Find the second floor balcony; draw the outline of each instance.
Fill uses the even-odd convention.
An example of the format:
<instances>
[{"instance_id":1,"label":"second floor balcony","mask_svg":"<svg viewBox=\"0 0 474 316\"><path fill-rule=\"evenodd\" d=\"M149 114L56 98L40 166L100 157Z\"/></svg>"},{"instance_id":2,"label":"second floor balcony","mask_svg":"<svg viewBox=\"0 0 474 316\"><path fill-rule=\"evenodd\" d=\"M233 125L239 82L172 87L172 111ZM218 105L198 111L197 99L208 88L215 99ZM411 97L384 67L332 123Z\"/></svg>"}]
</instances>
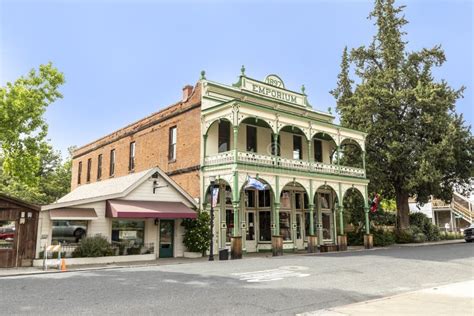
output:
<instances>
[{"instance_id":1,"label":"second floor balcony","mask_svg":"<svg viewBox=\"0 0 474 316\"><path fill-rule=\"evenodd\" d=\"M277 134L263 121L253 118L242 121L235 129L229 121L221 120L214 122L209 128L205 138L205 148L204 166L209 167L233 164L251 165L263 168L277 168L285 170L365 178L365 168L364 153L358 143L348 138L338 143L329 133L317 132L309 139L299 128L292 126L282 127Z\"/></svg>"}]
</instances>

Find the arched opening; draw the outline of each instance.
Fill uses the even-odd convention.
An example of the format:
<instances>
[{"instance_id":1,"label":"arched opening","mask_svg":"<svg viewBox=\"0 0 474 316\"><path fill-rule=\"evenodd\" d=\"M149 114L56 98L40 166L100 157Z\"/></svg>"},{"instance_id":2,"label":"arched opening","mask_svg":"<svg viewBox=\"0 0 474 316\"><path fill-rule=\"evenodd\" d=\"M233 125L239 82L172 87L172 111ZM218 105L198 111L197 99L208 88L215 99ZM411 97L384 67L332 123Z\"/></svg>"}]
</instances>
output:
<instances>
[{"instance_id":1,"label":"arched opening","mask_svg":"<svg viewBox=\"0 0 474 316\"><path fill-rule=\"evenodd\" d=\"M302 160L308 158L307 140L306 136L303 131L299 128L291 125L287 125L280 129L278 136L279 140L277 144L277 148L279 148L280 156L287 159ZM280 144L285 144L284 146L280 146Z\"/></svg>"},{"instance_id":2,"label":"arched opening","mask_svg":"<svg viewBox=\"0 0 474 316\"><path fill-rule=\"evenodd\" d=\"M279 224L280 234L285 242L291 241L294 243L294 247L298 249L304 249L304 243L310 231L309 204L309 197L304 187L300 183L292 181L283 186L280 196Z\"/></svg>"},{"instance_id":3,"label":"arched opening","mask_svg":"<svg viewBox=\"0 0 474 316\"><path fill-rule=\"evenodd\" d=\"M258 188L250 186L248 180L244 183L241 189L241 196L240 203L245 224L243 228L242 237L246 236L244 241L247 252L255 252L259 249L263 249L266 247L270 250L272 231L272 206L274 202L274 193L268 182L261 178L258 178L257 181L264 185L264 187Z\"/></svg>"},{"instance_id":4,"label":"arched opening","mask_svg":"<svg viewBox=\"0 0 474 316\"><path fill-rule=\"evenodd\" d=\"M356 230L360 230L365 227L365 216L364 207L365 203L363 194L356 188L352 187L347 190L346 191L343 198L344 218L344 222L349 225L345 225L352 231Z\"/></svg>"},{"instance_id":5,"label":"arched opening","mask_svg":"<svg viewBox=\"0 0 474 316\"><path fill-rule=\"evenodd\" d=\"M354 167L359 168L363 168L363 153L362 149L358 143L354 139L346 138L341 142L340 147L340 165Z\"/></svg>"},{"instance_id":6,"label":"arched opening","mask_svg":"<svg viewBox=\"0 0 474 316\"><path fill-rule=\"evenodd\" d=\"M219 247L225 247L226 243L230 243L233 229L234 229L233 204L232 203L232 189L230 185L226 181L222 179L218 179L214 185L210 185L207 187L204 202L204 208L210 210L212 202L213 210L216 218L221 220L215 220L216 225L225 218L226 225L225 227L221 227L221 231L219 241ZM213 189L217 189L216 194L213 194Z\"/></svg>"},{"instance_id":7,"label":"arched opening","mask_svg":"<svg viewBox=\"0 0 474 316\"><path fill-rule=\"evenodd\" d=\"M226 119L220 119L213 122L209 127L206 132L206 142L205 146L206 156L211 156L229 151L233 148L232 125L230 121Z\"/></svg>"},{"instance_id":8,"label":"arched opening","mask_svg":"<svg viewBox=\"0 0 474 316\"><path fill-rule=\"evenodd\" d=\"M328 164L333 164L336 157L337 145L334 139L328 134L323 132L319 132L314 134L312 140L312 148L313 148L312 152L315 163L316 162Z\"/></svg>"},{"instance_id":9,"label":"arched opening","mask_svg":"<svg viewBox=\"0 0 474 316\"><path fill-rule=\"evenodd\" d=\"M327 185L323 185L317 189L314 198L314 202L316 209L316 216L315 220L317 227L318 243L323 244L328 244L335 243L336 238L337 234L336 230L337 226L336 210L338 205L338 197L336 192L331 186Z\"/></svg>"},{"instance_id":10,"label":"arched opening","mask_svg":"<svg viewBox=\"0 0 474 316\"><path fill-rule=\"evenodd\" d=\"M248 117L242 121L239 125L238 134L238 141L237 148L239 152L250 153L255 153L263 155L272 155L272 148L273 132L271 127L265 120L252 117Z\"/></svg>"}]
</instances>

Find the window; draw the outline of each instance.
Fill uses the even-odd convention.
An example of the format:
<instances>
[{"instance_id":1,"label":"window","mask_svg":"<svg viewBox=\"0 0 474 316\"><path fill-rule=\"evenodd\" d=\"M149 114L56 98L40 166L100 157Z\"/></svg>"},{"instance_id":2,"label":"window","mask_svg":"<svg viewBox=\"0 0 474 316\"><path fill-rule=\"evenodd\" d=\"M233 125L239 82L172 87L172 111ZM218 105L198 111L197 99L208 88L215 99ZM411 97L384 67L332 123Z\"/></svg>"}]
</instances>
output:
<instances>
[{"instance_id":1,"label":"window","mask_svg":"<svg viewBox=\"0 0 474 316\"><path fill-rule=\"evenodd\" d=\"M90 183L91 175L92 160L90 157L87 161L87 170L86 181Z\"/></svg>"},{"instance_id":2,"label":"window","mask_svg":"<svg viewBox=\"0 0 474 316\"><path fill-rule=\"evenodd\" d=\"M115 149L112 149L110 152L110 163L109 174L110 176L114 176L115 172Z\"/></svg>"},{"instance_id":3,"label":"window","mask_svg":"<svg viewBox=\"0 0 474 316\"><path fill-rule=\"evenodd\" d=\"M293 135L293 159L302 159L302 140L301 136L297 135Z\"/></svg>"},{"instance_id":4,"label":"window","mask_svg":"<svg viewBox=\"0 0 474 316\"><path fill-rule=\"evenodd\" d=\"M272 153L272 155L275 155L280 156L281 154L280 148L281 150L280 141L280 135L277 136L277 141L275 144L274 140L274 136L272 135L271 135Z\"/></svg>"},{"instance_id":5,"label":"window","mask_svg":"<svg viewBox=\"0 0 474 316\"><path fill-rule=\"evenodd\" d=\"M246 234L246 240L255 240L255 212L248 212L247 215L247 224L248 226Z\"/></svg>"},{"instance_id":6,"label":"window","mask_svg":"<svg viewBox=\"0 0 474 316\"><path fill-rule=\"evenodd\" d=\"M256 207L255 200L255 191L253 190L245 190L246 206L246 207L251 208L252 208Z\"/></svg>"},{"instance_id":7,"label":"window","mask_svg":"<svg viewBox=\"0 0 474 316\"><path fill-rule=\"evenodd\" d=\"M82 168L82 162L79 162L78 167L78 174L77 183L80 184L81 184L81 180Z\"/></svg>"},{"instance_id":8,"label":"window","mask_svg":"<svg viewBox=\"0 0 474 316\"><path fill-rule=\"evenodd\" d=\"M112 243L118 243L123 245L126 247L130 247L129 252L131 251L130 248L139 248L144 245L144 234L145 224L144 220L112 220Z\"/></svg>"},{"instance_id":9,"label":"window","mask_svg":"<svg viewBox=\"0 0 474 316\"><path fill-rule=\"evenodd\" d=\"M270 207L270 196L271 194L269 190L259 190L258 193L258 206L261 207Z\"/></svg>"},{"instance_id":10,"label":"window","mask_svg":"<svg viewBox=\"0 0 474 316\"><path fill-rule=\"evenodd\" d=\"M290 240L292 239L291 234L291 221L290 212L281 212L279 213L280 217L280 221L279 219L280 225L280 234L283 238L283 240Z\"/></svg>"},{"instance_id":11,"label":"window","mask_svg":"<svg viewBox=\"0 0 474 316\"><path fill-rule=\"evenodd\" d=\"M226 121L220 121L218 125L218 153L228 151L230 150L230 122Z\"/></svg>"},{"instance_id":12,"label":"window","mask_svg":"<svg viewBox=\"0 0 474 316\"><path fill-rule=\"evenodd\" d=\"M87 221L83 220L53 220L52 223L52 242L71 243L75 243L79 242L82 238L86 237L87 231Z\"/></svg>"},{"instance_id":13,"label":"window","mask_svg":"<svg viewBox=\"0 0 474 316\"><path fill-rule=\"evenodd\" d=\"M295 209L299 210L302 209L302 194L300 193L295 193Z\"/></svg>"},{"instance_id":14,"label":"window","mask_svg":"<svg viewBox=\"0 0 474 316\"><path fill-rule=\"evenodd\" d=\"M246 150L249 152L257 152L257 129L256 127L247 125L246 130L247 135L246 136Z\"/></svg>"},{"instance_id":15,"label":"window","mask_svg":"<svg viewBox=\"0 0 474 316\"><path fill-rule=\"evenodd\" d=\"M169 156L168 154L169 161L173 161L176 160L176 153L177 133L177 128L176 126L169 128Z\"/></svg>"},{"instance_id":16,"label":"window","mask_svg":"<svg viewBox=\"0 0 474 316\"><path fill-rule=\"evenodd\" d=\"M131 142L130 144L129 151L129 171L130 171L134 170L135 166L135 142Z\"/></svg>"},{"instance_id":17,"label":"window","mask_svg":"<svg viewBox=\"0 0 474 316\"><path fill-rule=\"evenodd\" d=\"M0 237L1 235L0 244L0 249L12 249L14 244L15 236L16 225L15 221L4 220L0 220Z\"/></svg>"},{"instance_id":18,"label":"window","mask_svg":"<svg viewBox=\"0 0 474 316\"><path fill-rule=\"evenodd\" d=\"M97 180L100 180L102 176L102 154L99 154L98 157L97 174Z\"/></svg>"},{"instance_id":19,"label":"window","mask_svg":"<svg viewBox=\"0 0 474 316\"><path fill-rule=\"evenodd\" d=\"M322 149L322 143L320 140L316 140L315 138L314 143L314 158L316 162L323 162Z\"/></svg>"},{"instance_id":20,"label":"window","mask_svg":"<svg viewBox=\"0 0 474 316\"><path fill-rule=\"evenodd\" d=\"M319 194L320 208L323 209L330 209L331 205L330 200L330 194L328 193L321 193Z\"/></svg>"},{"instance_id":21,"label":"window","mask_svg":"<svg viewBox=\"0 0 474 316\"><path fill-rule=\"evenodd\" d=\"M258 212L259 216L259 241L271 241L271 212L269 211L260 211Z\"/></svg>"}]
</instances>

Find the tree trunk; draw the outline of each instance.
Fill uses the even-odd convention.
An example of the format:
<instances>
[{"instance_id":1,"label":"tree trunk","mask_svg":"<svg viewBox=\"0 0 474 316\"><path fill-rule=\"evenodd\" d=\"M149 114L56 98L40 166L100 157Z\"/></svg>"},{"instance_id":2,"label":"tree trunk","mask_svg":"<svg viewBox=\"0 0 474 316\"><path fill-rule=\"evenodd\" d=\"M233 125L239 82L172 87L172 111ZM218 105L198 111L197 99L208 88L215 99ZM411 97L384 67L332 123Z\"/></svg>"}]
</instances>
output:
<instances>
[{"instance_id":1,"label":"tree trunk","mask_svg":"<svg viewBox=\"0 0 474 316\"><path fill-rule=\"evenodd\" d=\"M397 228L399 231L407 229L410 225L409 220L409 204L408 202L409 196L407 192L399 191L397 189L396 194L397 216Z\"/></svg>"}]
</instances>

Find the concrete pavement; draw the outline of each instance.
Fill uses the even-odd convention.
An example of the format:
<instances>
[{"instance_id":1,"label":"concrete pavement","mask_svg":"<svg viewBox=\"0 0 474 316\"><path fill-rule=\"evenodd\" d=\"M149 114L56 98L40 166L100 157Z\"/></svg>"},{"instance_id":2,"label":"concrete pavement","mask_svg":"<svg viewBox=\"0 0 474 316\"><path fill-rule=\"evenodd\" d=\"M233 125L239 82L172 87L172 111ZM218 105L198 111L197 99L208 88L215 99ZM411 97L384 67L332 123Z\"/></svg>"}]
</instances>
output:
<instances>
[{"instance_id":1,"label":"concrete pavement","mask_svg":"<svg viewBox=\"0 0 474 316\"><path fill-rule=\"evenodd\" d=\"M474 315L474 280L462 282L401 294L363 302L300 314L302 316L371 316L386 315L384 316L413 315L430 315L434 316L457 315Z\"/></svg>"}]
</instances>

